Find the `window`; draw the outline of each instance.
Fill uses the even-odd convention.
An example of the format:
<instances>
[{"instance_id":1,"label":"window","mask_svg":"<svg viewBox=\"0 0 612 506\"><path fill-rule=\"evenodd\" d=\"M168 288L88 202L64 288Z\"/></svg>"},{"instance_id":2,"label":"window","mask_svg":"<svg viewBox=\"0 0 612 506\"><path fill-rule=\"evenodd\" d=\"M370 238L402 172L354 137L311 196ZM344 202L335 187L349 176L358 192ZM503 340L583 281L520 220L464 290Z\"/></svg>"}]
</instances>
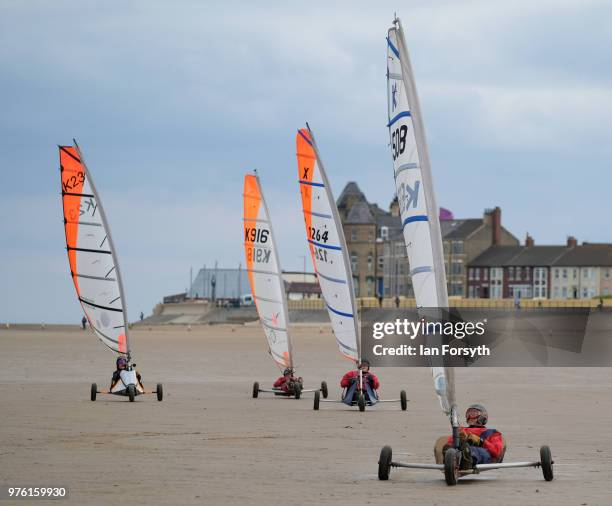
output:
<instances>
[{"instance_id":1,"label":"window","mask_svg":"<svg viewBox=\"0 0 612 506\"><path fill-rule=\"evenodd\" d=\"M508 276L509 280L514 280L514 267L509 267L508 270Z\"/></svg>"},{"instance_id":2,"label":"window","mask_svg":"<svg viewBox=\"0 0 612 506\"><path fill-rule=\"evenodd\" d=\"M353 272L357 272L358 270L358 257L357 253L353 252L351 254L351 267Z\"/></svg>"},{"instance_id":3,"label":"window","mask_svg":"<svg viewBox=\"0 0 612 506\"><path fill-rule=\"evenodd\" d=\"M462 254L463 252L463 241L452 241L452 253L455 254Z\"/></svg>"},{"instance_id":4,"label":"window","mask_svg":"<svg viewBox=\"0 0 612 506\"><path fill-rule=\"evenodd\" d=\"M483 270L483 280L487 281L488 279L488 270L489 269L485 268Z\"/></svg>"},{"instance_id":5,"label":"window","mask_svg":"<svg viewBox=\"0 0 612 506\"><path fill-rule=\"evenodd\" d=\"M462 273L462 267L461 263L455 262L453 262L452 265L452 272L450 272L454 275L461 275Z\"/></svg>"},{"instance_id":6,"label":"window","mask_svg":"<svg viewBox=\"0 0 612 506\"><path fill-rule=\"evenodd\" d=\"M515 273L515 279L518 281L522 280L522 269L521 267L517 267Z\"/></svg>"},{"instance_id":7,"label":"window","mask_svg":"<svg viewBox=\"0 0 612 506\"><path fill-rule=\"evenodd\" d=\"M527 280L527 282L530 278L530 269L531 268L527 267L525 269L525 280Z\"/></svg>"},{"instance_id":8,"label":"window","mask_svg":"<svg viewBox=\"0 0 612 506\"><path fill-rule=\"evenodd\" d=\"M473 268L469 268L468 270L469 280L473 280L474 278L474 270Z\"/></svg>"},{"instance_id":9,"label":"window","mask_svg":"<svg viewBox=\"0 0 612 506\"><path fill-rule=\"evenodd\" d=\"M588 290L585 286L585 288L583 288L583 298L587 298L588 296Z\"/></svg>"},{"instance_id":10,"label":"window","mask_svg":"<svg viewBox=\"0 0 612 506\"><path fill-rule=\"evenodd\" d=\"M577 269L573 269L573 279L576 279L577 277Z\"/></svg>"},{"instance_id":11,"label":"window","mask_svg":"<svg viewBox=\"0 0 612 506\"><path fill-rule=\"evenodd\" d=\"M373 261L372 253L369 253L367 259L367 267L368 271L372 271Z\"/></svg>"},{"instance_id":12,"label":"window","mask_svg":"<svg viewBox=\"0 0 612 506\"><path fill-rule=\"evenodd\" d=\"M562 274L563 279L567 279L567 269L563 269ZM575 271L574 269L574 273L575 275Z\"/></svg>"},{"instance_id":13,"label":"window","mask_svg":"<svg viewBox=\"0 0 612 506\"><path fill-rule=\"evenodd\" d=\"M380 236L384 241L388 240L389 234L389 230L387 226L382 226L380 230Z\"/></svg>"},{"instance_id":14,"label":"window","mask_svg":"<svg viewBox=\"0 0 612 506\"><path fill-rule=\"evenodd\" d=\"M383 256L379 256L378 259L378 269L382 271L383 269L384 271L384 258Z\"/></svg>"},{"instance_id":15,"label":"window","mask_svg":"<svg viewBox=\"0 0 612 506\"><path fill-rule=\"evenodd\" d=\"M556 268L554 270L554 275L555 279L559 279L559 270L560 269Z\"/></svg>"},{"instance_id":16,"label":"window","mask_svg":"<svg viewBox=\"0 0 612 506\"><path fill-rule=\"evenodd\" d=\"M610 269L606 269L605 273L605 277L608 278L610 277Z\"/></svg>"},{"instance_id":17,"label":"window","mask_svg":"<svg viewBox=\"0 0 612 506\"><path fill-rule=\"evenodd\" d=\"M356 228L352 228L351 231L351 241L356 241L357 239L357 232Z\"/></svg>"},{"instance_id":18,"label":"window","mask_svg":"<svg viewBox=\"0 0 612 506\"><path fill-rule=\"evenodd\" d=\"M562 290L562 296L563 298L567 298L567 287L563 287Z\"/></svg>"}]
</instances>

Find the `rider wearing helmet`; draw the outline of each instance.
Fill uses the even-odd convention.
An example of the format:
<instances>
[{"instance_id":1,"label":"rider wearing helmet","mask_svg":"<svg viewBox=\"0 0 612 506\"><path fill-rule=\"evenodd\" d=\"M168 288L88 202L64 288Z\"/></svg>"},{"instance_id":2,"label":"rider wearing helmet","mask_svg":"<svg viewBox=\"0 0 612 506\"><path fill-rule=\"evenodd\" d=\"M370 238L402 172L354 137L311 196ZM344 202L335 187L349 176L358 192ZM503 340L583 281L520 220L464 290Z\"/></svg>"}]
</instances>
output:
<instances>
[{"instance_id":1,"label":"rider wearing helmet","mask_svg":"<svg viewBox=\"0 0 612 506\"><path fill-rule=\"evenodd\" d=\"M116 370L113 372L110 389L112 390L115 386L121 379L121 371L127 369L128 365L128 360L121 354L116 360ZM137 370L136 372L137 380L142 388L141 375Z\"/></svg>"},{"instance_id":2,"label":"rider wearing helmet","mask_svg":"<svg viewBox=\"0 0 612 506\"><path fill-rule=\"evenodd\" d=\"M297 384L299 384L300 388L303 381L302 377L296 377L292 374L294 373L293 369L288 367L283 371L283 375L276 380L273 385L274 388L279 388L286 393L291 393L293 387Z\"/></svg>"},{"instance_id":3,"label":"rider wearing helmet","mask_svg":"<svg viewBox=\"0 0 612 506\"><path fill-rule=\"evenodd\" d=\"M460 443L460 447L463 454L462 467L466 468L470 468L478 464L497 462L502 457L505 450L502 434L495 429L487 428L488 416L486 408L480 404L471 404L466 411L466 427L460 427L459 431ZM451 435L445 448L451 447L453 443Z\"/></svg>"},{"instance_id":4,"label":"rider wearing helmet","mask_svg":"<svg viewBox=\"0 0 612 506\"><path fill-rule=\"evenodd\" d=\"M352 370L346 373L342 378L340 383L341 387L349 389L355 384L356 384L355 392L360 391L362 387L359 382L360 370L363 380L363 389L367 392L369 386L378 397L377 392L380 387L380 383L376 375L370 372L370 362L364 358L359 365L357 370Z\"/></svg>"}]
</instances>

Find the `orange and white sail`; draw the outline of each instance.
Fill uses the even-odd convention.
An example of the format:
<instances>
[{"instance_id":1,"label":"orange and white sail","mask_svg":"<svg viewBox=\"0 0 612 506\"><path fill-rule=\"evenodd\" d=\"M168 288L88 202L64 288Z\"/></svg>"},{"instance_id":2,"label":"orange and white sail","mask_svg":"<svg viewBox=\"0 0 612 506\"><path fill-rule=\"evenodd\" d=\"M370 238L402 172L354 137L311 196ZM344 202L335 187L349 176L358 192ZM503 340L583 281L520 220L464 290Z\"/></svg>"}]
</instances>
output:
<instances>
[{"instance_id":1,"label":"orange and white sail","mask_svg":"<svg viewBox=\"0 0 612 506\"><path fill-rule=\"evenodd\" d=\"M353 287L353 279L344 235L338 211L312 132L308 128L299 130L296 137L297 151L298 173L307 238L313 264L321 289L339 348L343 355L357 363L360 359L360 331Z\"/></svg>"},{"instance_id":2,"label":"orange and white sail","mask_svg":"<svg viewBox=\"0 0 612 506\"><path fill-rule=\"evenodd\" d=\"M59 146L62 195L66 245L71 276L73 280L77 295L89 324L99 339L115 352L130 356L126 308L118 263L109 228L98 193L76 142L74 146Z\"/></svg>"},{"instance_id":3,"label":"orange and white sail","mask_svg":"<svg viewBox=\"0 0 612 506\"><path fill-rule=\"evenodd\" d=\"M244 210L244 241L247 269L252 293L260 320L265 333L271 356L280 368L293 367L291 343L287 328L288 322L288 313L284 283L268 209L262 193L258 176L254 174L246 174L244 180L243 200Z\"/></svg>"}]
</instances>

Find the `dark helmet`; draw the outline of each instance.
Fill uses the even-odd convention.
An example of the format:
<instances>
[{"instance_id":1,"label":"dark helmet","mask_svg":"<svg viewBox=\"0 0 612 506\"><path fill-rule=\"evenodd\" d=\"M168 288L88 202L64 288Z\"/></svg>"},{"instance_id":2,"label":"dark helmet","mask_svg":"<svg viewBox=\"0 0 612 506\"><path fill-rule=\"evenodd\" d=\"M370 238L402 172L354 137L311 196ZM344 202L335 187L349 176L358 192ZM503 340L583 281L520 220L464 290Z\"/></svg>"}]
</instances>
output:
<instances>
[{"instance_id":1,"label":"dark helmet","mask_svg":"<svg viewBox=\"0 0 612 506\"><path fill-rule=\"evenodd\" d=\"M125 357L121 356L119 356L116 361L116 365L118 369L121 366L127 367L127 361Z\"/></svg>"},{"instance_id":2,"label":"dark helmet","mask_svg":"<svg viewBox=\"0 0 612 506\"><path fill-rule=\"evenodd\" d=\"M364 359L360 362L359 367L360 368L364 367L362 366L368 366L366 367L370 368L370 362L366 359Z\"/></svg>"},{"instance_id":3,"label":"dark helmet","mask_svg":"<svg viewBox=\"0 0 612 506\"><path fill-rule=\"evenodd\" d=\"M293 370L290 368L286 368L283 372L284 377L285 376L294 374L293 373Z\"/></svg>"},{"instance_id":4,"label":"dark helmet","mask_svg":"<svg viewBox=\"0 0 612 506\"><path fill-rule=\"evenodd\" d=\"M483 405L479 404L471 404L466 411L466 420L469 425L479 425L483 426L487 424L488 420L488 414L486 409Z\"/></svg>"}]
</instances>

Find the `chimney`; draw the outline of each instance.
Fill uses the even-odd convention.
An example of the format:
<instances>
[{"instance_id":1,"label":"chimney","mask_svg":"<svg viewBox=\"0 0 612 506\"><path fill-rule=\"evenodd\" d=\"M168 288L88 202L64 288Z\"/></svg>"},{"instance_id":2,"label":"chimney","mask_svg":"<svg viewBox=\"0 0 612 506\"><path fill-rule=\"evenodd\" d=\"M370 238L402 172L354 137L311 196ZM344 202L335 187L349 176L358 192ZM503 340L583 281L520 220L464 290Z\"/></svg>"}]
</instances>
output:
<instances>
[{"instance_id":1,"label":"chimney","mask_svg":"<svg viewBox=\"0 0 612 506\"><path fill-rule=\"evenodd\" d=\"M534 240L532 236L531 237L529 233L526 234L525 245L527 247L533 247L534 245Z\"/></svg>"},{"instance_id":2,"label":"chimney","mask_svg":"<svg viewBox=\"0 0 612 506\"><path fill-rule=\"evenodd\" d=\"M493 209L489 209L485 210L485 214L483 220L484 224L491 226L492 232L492 245L500 245L501 241L501 208L497 206Z\"/></svg>"},{"instance_id":3,"label":"chimney","mask_svg":"<svg viewBox=\"0 0 612 506\"><path fill-rule=\"evenodd\" d=\"M400 215L399 204L397 196L391 201L389 209L390 209L390 214L395 217L399 217Z\"/></svg>"},{"instance_id":4,"label":"chimney","mask_svg":"<svg viewBox=\"0 0 612 506\"><path fill-rule=\"evenodd\" d=\"M567 246L568 248L572 248L577 246L577 239L573 236L568 236L567 241Z\"/></svg>"}]
</instances>

